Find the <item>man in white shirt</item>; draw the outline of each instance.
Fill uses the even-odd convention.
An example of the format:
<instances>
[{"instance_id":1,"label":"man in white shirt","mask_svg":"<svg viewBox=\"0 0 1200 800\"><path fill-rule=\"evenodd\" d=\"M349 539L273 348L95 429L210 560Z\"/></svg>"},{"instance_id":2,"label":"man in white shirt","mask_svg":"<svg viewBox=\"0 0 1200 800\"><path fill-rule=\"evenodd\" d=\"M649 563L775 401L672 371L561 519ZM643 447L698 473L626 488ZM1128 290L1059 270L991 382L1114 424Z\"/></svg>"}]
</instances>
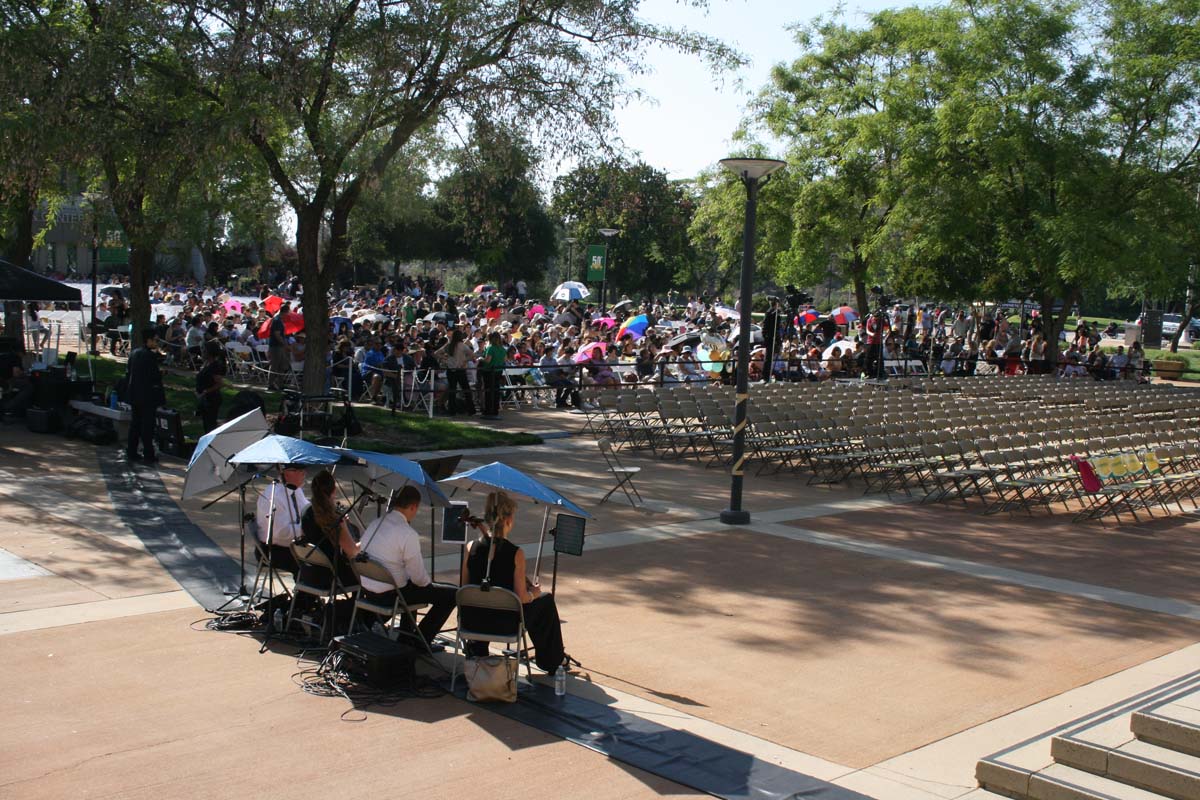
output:
<instances>
[{"instance_id":1,"label":"man in white shirt","mask_svg":"<svg viewBox=\"0 0 1200 800\"><path fill-rule=\"evenodd\" d=\"M265 549L270 535L270 558L273 568L297 574L298 566L290 548L292 542L302 538L301 520L304 512L310 504L302 489L306 471L302 465L288 465L282 468L282 482L276 481L264 489L258 498L256 509L257 537L261 548Z\"/></svg>"},{"instance_id":2,"label":"man in white shirt","mask_svg":"<svg viewBox=\"0 0 1200 800\"><path fill-rule=\"evenodd\" d=\"M431 605L418 626L423 639L432 645L434 637L442 628L455 607L456 586L433 583L426 569L420 546L419 536L410 523L419 510L420 494L413 486L405 486L393 496L388 512L368 526L361 539L361 550L390 571L407 605L427 603ZM364 576L361 580L364 591L372 601L387 605L393 602L392 587Z\"/></svg>"}]
</instances>

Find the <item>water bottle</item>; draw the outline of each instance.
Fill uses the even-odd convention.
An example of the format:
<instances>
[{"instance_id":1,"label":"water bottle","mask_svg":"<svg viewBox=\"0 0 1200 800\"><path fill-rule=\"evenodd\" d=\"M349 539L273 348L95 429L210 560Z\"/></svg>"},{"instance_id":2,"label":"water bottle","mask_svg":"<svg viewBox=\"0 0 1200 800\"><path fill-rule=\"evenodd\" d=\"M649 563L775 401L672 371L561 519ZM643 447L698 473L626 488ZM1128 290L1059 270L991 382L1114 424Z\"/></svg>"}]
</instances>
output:
<instances>
[{"instance_id":1,"label":"water bottle","mask_svg":"<svg viewBox=\"0 0 1200 800\"><path fill-rule=\"evenodd\" d=\"M282 631L284 627L284 616L281 609L276 609L274 612L272 617L274 630L278 632Z\"/></svg>"},{"instance_id":2,"label":"water bottle","mask_svg":"<svg viewBox=\"0 0 1200 800\"><path fill-rule=\"evenodd\" d=\"M114 390L110 392L109 399L109 407L113 410L117 410L118 406L118 397L117 392Z\"/></svg>"},{"instance_id":3,"label":"water bottle","mask_svg":"<svg viewBox=\"0 0 1200 800\"><path fill-rule=\"evenodd\" d=\"M566 671L564 666L560 665L557 669L554 675L554 690L556 696L561 697L566 694Z\"/></svg>"}]
</instances>

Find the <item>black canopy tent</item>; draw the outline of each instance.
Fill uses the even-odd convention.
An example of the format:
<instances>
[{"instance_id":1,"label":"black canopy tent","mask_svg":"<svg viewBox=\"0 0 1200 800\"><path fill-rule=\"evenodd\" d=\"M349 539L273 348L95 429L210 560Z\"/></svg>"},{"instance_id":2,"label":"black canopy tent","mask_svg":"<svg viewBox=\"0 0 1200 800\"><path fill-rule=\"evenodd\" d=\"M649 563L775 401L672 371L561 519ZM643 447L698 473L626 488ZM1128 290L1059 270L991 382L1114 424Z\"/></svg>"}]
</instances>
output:
<instances>
[{"instance_id":1,"label":"black canopy tent","mask_svg":"<svg viewBox=\"0 0 1200 800\"><path fill-rule=\"evenodd\" d=\"M10 348L18 352L24 351L23 320L20 303L25 302L67 302L82 303L82 293L78 290L0 259L0 299L5 311L5 328Z\"/></svg>"},{"instance_id":2,"label":"black canopy tent","mask_svg":"<svg viewBox=\"0 0 1200 800\"><path fill-rule=\"evenodd\" d=\"M33 272L0 260L0 301L43 302L82 302L82 294L79 290L45 277Z\"/></svg>"}]
</instances>

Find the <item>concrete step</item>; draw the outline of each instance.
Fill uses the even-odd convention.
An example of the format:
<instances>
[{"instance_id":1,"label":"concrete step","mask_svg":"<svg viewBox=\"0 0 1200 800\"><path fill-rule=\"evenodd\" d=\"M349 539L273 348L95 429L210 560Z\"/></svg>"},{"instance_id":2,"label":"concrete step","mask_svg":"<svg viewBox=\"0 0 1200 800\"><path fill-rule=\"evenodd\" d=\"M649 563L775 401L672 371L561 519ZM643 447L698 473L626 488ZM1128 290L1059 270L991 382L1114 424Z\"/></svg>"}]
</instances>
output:
<instances>
[{"instance_id":1,"label":"concrete step","mask_svg":"<svg viewBox=\"0 0 1200 800\"><path fill-rule=\"evenodd\" d=\"M1062 764L1056 763L1030 776L1027 798L1031 800L1162 800L1162 795Z\"/></svg>"},{"instance_id":2,"label":"concrete step","mask_svg":"<svg viewBox=\"0 0 1200 800\"><path fill-rule=\"evenodd\" d=\"M981 788L972 791L968 794L959 796L954 800L1008 800L1006 795L997 794Z\"/></svg>"},{"instance_id":3,"label":"concrete step","mask_svg":"<svg viewBox=\"0 0 1200 800\"><path fill-rule=\"evenodd\" d=\"M1111 778L1152 791L1175 800L1200 800L1200 758L1136 739L1109 753L1107 775Z\"/></svg>"},{"instance_id":4,"label":"concrete step","mask_svg":"<svg viewBox=\"0 0 1200 800\"><path fill-rule=\"evenodd\" d=\"M1147 711L1136 712L1132 715L1131 726L1132 732L1138 739L1195 756L1200 756L1200 710L1180 702L1175 702Z\"/></svg>"}]
</instances>

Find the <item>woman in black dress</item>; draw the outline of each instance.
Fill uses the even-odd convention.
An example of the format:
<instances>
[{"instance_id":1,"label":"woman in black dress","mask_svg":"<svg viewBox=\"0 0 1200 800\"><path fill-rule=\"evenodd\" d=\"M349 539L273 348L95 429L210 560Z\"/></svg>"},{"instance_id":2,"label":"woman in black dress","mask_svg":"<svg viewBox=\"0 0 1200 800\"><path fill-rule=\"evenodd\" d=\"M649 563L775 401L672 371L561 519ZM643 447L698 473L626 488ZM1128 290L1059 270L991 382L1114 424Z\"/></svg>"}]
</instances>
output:
<instances>
[{"instance_id":1,"label":"woman in black dress","mask_svg":"<svg viewBox=\"0 0 1200 800\"><path fill-rule=\"evenodd\" d=\"M197 409L202 421L203 432L208 433L217 426L221 402L221 390L225 368L223 357L223 348L219 342L209 340L204 347L205 359L204 364L196 376Z\"/></svg>"},{"instance_id":2,"label":"woman in black dress","mask_svg":"<svg viewBox=\"0 0 1200 800\"><path fill-rule=\"evenodd\" d=\"M350 532L345 518L339 511L335 502L337 487L333 475L326 469L321 469L311 481L311 504L305 510L301 519L303 543L316 545L335 566L339 583L343 586L355 586L358 581L350 563L357 556L359 549ZM300 579L314 585L326 585L329 579L328 570L317 570L302 564Z\"/></svg>"},{"instance_id":3,"label":"woman in black dress","mask_svg":"<svg viewBox=\"0 0 1200 800\"><path fill-rule=\"evenodd\" d=\"M524 552L506 538L513 526L517 505L509 495L503 492L492 492L487 497L484 521L477 526L483 535L479 540L470 544L460 577L462 584L481 584L486 575L492 585L513 591L522 603L527 631L535 650L535 662L540 669L550 673L563 663L565 654L562 639L560 622L553 595L542 591L526 579ZM483 633L492 631L501 632L512 630L513 621L508 613L478 609L464 609L459 612L465 615L464 627ZM487 656L488 642L471 642L467 651L473 656Z\"/></svg>"}]
</instances>

